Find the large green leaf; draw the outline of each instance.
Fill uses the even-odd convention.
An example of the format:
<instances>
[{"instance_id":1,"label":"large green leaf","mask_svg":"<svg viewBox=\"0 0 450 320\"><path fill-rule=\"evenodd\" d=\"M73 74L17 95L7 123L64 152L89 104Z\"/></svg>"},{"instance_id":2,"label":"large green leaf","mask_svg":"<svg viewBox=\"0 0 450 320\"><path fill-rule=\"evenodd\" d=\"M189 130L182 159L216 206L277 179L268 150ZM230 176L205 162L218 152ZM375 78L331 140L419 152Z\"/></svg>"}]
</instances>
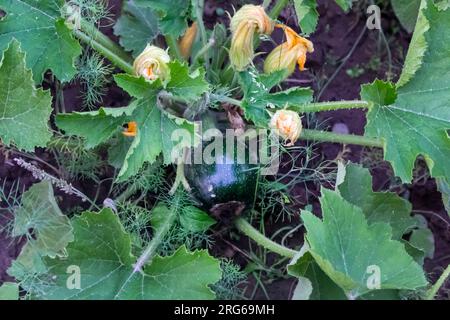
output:
<instances>
[{"instance_id":1,"label":"large green leaf","mask_svg":"<svg viewBox=\"0 0 450 320\"><path fill-rule=\"evenodd\" d=\"M50 69L55 74L57 78L64 82L71 80L76 73L74 62L77 57L81 54L81 45L72 37L71 32L66 26L63 19L60 19L61 13L61 8L64 4L64 0L0 0L0 8L6 12L6 17L0 20L0 50L5 49L13 38L20 41L23 49L26 53L27 66L32 69L34 79L36 83L41 83L45 72Z\"/></svg>"},{"instance_id":2,"label":"large green leaf","mask_svg":"<svg viewBox=\"0 0 450 320\"><path fill-rule=\"evenodd\" d=\"M357 298L370 291L368 284L373 269L378 269L380 278L380 289L408 289L413 290L427 285L423 270L407 253L402 243L392 240L392 234L390 226L385 223L376 223L369 225L362 210L343 199L338 193L322 188L322 196L320 200L322 209L323 221L305 210L301 215L307 231L306 239L310 247L309 251L322 270L337 284L343 289L349 298Z\"/></svg>"},{"instance_id":3,"label":"large green leaf","mask_svg":"<svg viewBox=\"0 0 450 320\"><path fill-rule=\"evenodd\" d=\"M413 228L417 226L417 221L411 215L412 207L410 203L396 194L391 192L372 192L372 179L369 170L354 164L349 164L346 168L346 175L343 183L339 185L339 190L342 197L349 202L361 208L369 224L380 222L384 222L388 224L392 227L393 238L397 240L401 239L402 235L409 231Z\"/></svg>"},{"instance_id":4,"label":"large green leaf","mask_svg":"<svg viewBox=\"0 0 450 320\"><path fill-rule=\"evenodd\" d=\"M123 5L121 17L118 20L114 27L114 33L120 37L120 44L127 50L133 52L133 57L139 55L145 48L147 44L152 42L159 33L158 27L157 18L152 9L148 8L143 8L135 4L134 1L126 1Z\"/></svg>"},{"instance_id":5,"label":"large green leaf","mask_svg":"<svg viewBox=\"0 0 450 320\"><path fill-rule=\"evenodd\" d=\"M0 287L0 301L3 300L18 300L19 298L19 288L17 283L4 282Z\"/></svg>"},{"instance_id":6,"label":"large green leaf","mask_svg":"<svg viewBox=\"0 0 450 320\"><path fill-rule=\"evenodd\" d=\"M412 170L416 159L419 154L424 156L433 177L450 177L450 166L447 165L450 154L450 142L447 132L450 127L450 88L448 84L450 80L450 56L448 52L450 48L450 36L447 31L450 26L450 9L440 10L430 1L423 1L423 6L413 38L412 49L410 49L402 77L397 85L397 91L392 84L377 81L370 85L363 86L361 94L362 98L372 102L368 115L368 123L366 127L366 135L383 139L385 146L385 159L391 162L395 172L403 181L408 182L412 179Z\"/></svg>"},{"instance_id":7,"label":"large green leaf","mask_svg":"<svg viewBox=\"0 0 450 320\"><path fill-rule=\"evenodd\" d=\"M281 108L289 105L291 109L295 109L295 105L302 105L312 101L312 91L308 88L300 88L298 87L275 93L270 93L271 89L284 79L285 75L284 71L275 72L270 74L257 74L254 70L239 73L239 79L244 95L242 105L247 120L253 121L258 126L267 128L270 120L270 115L267 108Z\"/></svg>"},{"instance_id":8,"label":"large green leaf","mask_svg":"<svg viewBox=\"0 0 450 320\"><path fill-rule=\"evenodd\" d=\"M427 5L427 0L420 0L420 7L418 13L417 21L415 26L413 35L409 46L408 51L402 71L401 75L397 83L397 88L398 88L407 83L411 79L422 64L423 58L427 49L427 43L425 37L425 33L428 32L430 26L428 20L425 15L423 10Z\"/></svg>"},{"instance_id":9,"label":"large green leaf","mask_svg":"<svg viewBox=\"0 0 450 320\"><path fill-rule=\"evenodd\" d=\"M447 162L450 156L450 140L446 130L450 128L450 88L443 76L435 76L450 66L450 56L446 57L442 56L432 62L426 60L431 53L427 53L424 64L425 68L421 68L411 80L396 92L395 87L391 84L377 80L372 84L362 86L361 98L371 102L366 129L366 136L381 138L384 144L385 159L391 162L396 175L406 182L412 181L412 171L418 155L423 155L433 177L450 177L450 167ZM450 9L447 16L450 20Z\"/></svg>"},{"instance_id":10,"label":"large green leaf","mask_svg":"<svg viewBox=\"0 0 450 320\"><path fill-rule=\"evenodd\" d=\"M190 1L182 0L167 0L163 1L157 0L135 0L136 4L142 7L148 7L159 13L159 25L161 30L164 35L170 35L176 38L184 34L187 27L187 18L189 11L190 5Z\"/></svg>"},{"instance_id":11,"label":"large green leaf","mask_svg":"<svg viewBox=\"0 0 450 320\"><path fill-rule=\"evenodd\" d=\"M85 112L79 112L60 114L56 117L56 122L59 128L65 130L67 134L77 135L85 138L87 148L92 148L109 139L113 134L122 129L122 125L128 121L131 115L136 108L136 104L132 102L131 106L118 108L101 108L97 111Z\"/></svg>"},{"instance_id":12,"label":"large green leaf","mask_svg":"<svg viewBox=\"0 0 450 320\"><path fill-rule=\"evenodd\" d=\"M123 164L118 176L118 180L123 180L137 174L146 162L153 163L162 152L165 165L180 157L184 148L193 146L198 143L198 126L194 123L175 116L157 106L157 94L164 87L160 81L149 82L134 76L123 74L115 77L117 83L131 95L137 98L128 107L118 108L103 108L98 111L58 115L57 120L58 126L69 134L79 135L85 138L87 147L93 147L111 138L120 128L123 124L134 120L137 124L137 134L133 138L129 148L123 158ZM207 90L207 85L203 76L205 72L197 71L193 76L187 72L187 66L175 61L169 65L171 72L171 78L166 87L167 92L174 96L178 96L186 100L193 100ZM184 135L181 137L176 135L179 133Z\"/></svg>"},{"instance_id":13,"label":"large green leaf","mask_svg":"<svg viewBox=\"0 0 450 320\"><path fill-rule=\"evenodd\" d=\"M411 32L413 31L416 24L417 19L421 2L421 0L390 0L395 13L403 27L408 31Z\"/></svg>"},{"instance_id":14,"label":"large green leaf","mask_svg":"<svg viewBox=\"0 0 450 320\"><path fill-rule=\"evenodd\" d=\"M48 126L48 122L51 111L51 104L52 98L49 92L41 89L35 89L31 71L25 68L25 54L21 51L19 43L14 39L3 53L0 69L0 139L4 145L9 145L14 144L17 148L32 152L36 146L45 146L51 136Z\"/></svg>"},{"instance_id":15,"label":"large green leaf","mask_svg":"<svg viewBox=\"0 0 450 320\"><path fill-rule=\"evenodd\" d=\"M73 220L75 239L67 248L68 257L64 259L46 259L50 274L54 281L40 298L47 299L210 299L214 298L214 294L208 286L218 281L221 276L221 271L219 261L210 256L205 250L199 250L192 252L188 252L185 247L181 247L171 256L164 257L156 256L141 272L132 270L136 259L131 253L131 242L129 234L125 232L116 215L107 208L98 213L85 212ZM75 270L80 272L80 288L75 286L68 288L67 283L74 274L66 272L70 266L76 266Z\"/></svg>"}]
</instances>

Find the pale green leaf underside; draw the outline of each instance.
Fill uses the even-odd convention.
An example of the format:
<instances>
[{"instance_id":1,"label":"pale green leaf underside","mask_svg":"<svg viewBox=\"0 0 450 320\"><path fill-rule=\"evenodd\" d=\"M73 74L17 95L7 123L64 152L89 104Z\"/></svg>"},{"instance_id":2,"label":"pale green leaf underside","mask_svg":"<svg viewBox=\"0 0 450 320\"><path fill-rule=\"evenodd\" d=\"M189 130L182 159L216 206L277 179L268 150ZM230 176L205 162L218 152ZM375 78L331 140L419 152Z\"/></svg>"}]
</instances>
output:
<instances>
[{"instance_id":1,"label":"pale green leaf underside","mask_svg":"<svg viewBox=\"0 0 450 320\"><path fill-rule=\"evenodd\" d=\"M386 85L379 81L362 89L362 98L374 102L368 114L368 123L366 127L366 134L373 137L382 138L385 144L385 159L391 162L396 175L406 182L411 181L413 168L416 158L420 155L424 156L433 177L450 177L450 167L447 162L450 157L450 140L446 131L450 128L450 55L450 34L448 30L450 26L450 10L439 11L432 3L428 3L427 7L423 12L429 23L429 29L425 34L427 49L420 66L411 79L397 90L397 98L395 102L384 103L378 96L377 90L386 90ZM370 87L374 90L370 93L364 92Z\"/></svg>"},{"instance_id":2,"label":"pale green leaf underside","mask_svg":"<svg viewBox=\"0 0 450 320\"><path fill-rule=\"evenodd\" d=\"M188 252L185 247L181 247L171 256L153 258L151 263L144 268L143 273L133 271L133 264L137 259L131 255L131 242L130 237L124 230L117 216L108 209L104 209L99 213L86 212L73 220L75 239L67 248L68 257L64 259L46 259L50 274L55 277L55 281L47 290L41 298L48 299L213 299L215 294L207 287L220 279L221 273L219 262L203 250ZM80 289L68 289L66 285L69 275L66 269L72 265L78 266L81 273Z\"/></svg>"},{"instance_id":3,"label":"pale green leaf underside","mask_svg":"<svg viewBox=\"0 0 450 320\"><path fill-rule=\"evenodd\" d=\"M64 22L61 18L60 8L64 5L64 1L60 0L0 0L0 8L6 12L6 16L0 20L0 50L5 49L10 41L14 38L20 41L23 50L27 53L26 57L27 67L32 69L34 79L36 83L41 83L43 79L43 74L50 69L61 81L66 82L72 79L76 72L74 64L75 59L81 54L81 46L72 36L70 30L66 27Z\"/></svg>"},{"instance_id":4,"label":"pale green leaf underside","mask_svg":"<svg viewBox=\"0 0 450 320\"><path fill-rule=\"evenodd\" d=\"M4 145L14 145L18 148L28 151L33 151L36 146L44 147L49 140L51 136L48 126L48 122L51 111L51 106L52 98L49 92L41 89L35 89L31 71L25 68L25 55L21 50L20 45L15 39L3 53L3 57L0 68L0 139Z\"/></svg>"},{"instance_id":5,"label":"pale green leaf underside","mask_svg":"<svg viewBox=\"0 0 450 320\"><path fill-rule=\"evenodd\" d=\"M21 205L15 213L14 221L13 236L29 235L29 241L32 245L32 248L39 251L40 255L45 256L54 256L62 254L68 243L73 241L73 234L69 219L62 213L55 200L52 186L49 181L42 181L34 185L22 195ZM34 239L31 237L30 230L33 230Z\"/></svg>"},{"instance_id":6,"label":"pale green leaf underside","mask_svg":"<svg viewBox=\"0 0 450 320\"><path fill-rule=\"evenodd\" d=\"M372 266L379 267L381 279L381 289L415 289L426 286L427 282L420 266L406 252L402 243L392 240L391 228L386 223L375 223L369 226L361 209L349 203L340 197L338 193L322 188L321 204L323 216L323 221L308 212L303 212L302 216L307 232L306 238L310 247L310 252L323 271L337 284L345 291L348 297L358 297L370 291L367 285L368 277L372 274L367 271Z\"/></svg>"}]
</instances>

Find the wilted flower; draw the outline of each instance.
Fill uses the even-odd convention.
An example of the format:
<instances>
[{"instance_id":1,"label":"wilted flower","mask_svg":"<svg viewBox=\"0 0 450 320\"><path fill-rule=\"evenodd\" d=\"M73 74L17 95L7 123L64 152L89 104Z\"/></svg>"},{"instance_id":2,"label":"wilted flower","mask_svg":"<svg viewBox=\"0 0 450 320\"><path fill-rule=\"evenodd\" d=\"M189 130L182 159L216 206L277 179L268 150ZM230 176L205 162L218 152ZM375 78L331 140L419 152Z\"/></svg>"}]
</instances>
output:
<instances>
[{"instance_id":1,"label":"wilted flower","mask_svg":"<svg viewBox=\"0 0 450 320\"><path fill-rule=\"evenodd\" d=\"M179 44L180 52L183 58L186 59L190 57L192 46L196 37L198 28L197 23L198 22L194 22L186 31L182 38L180 39Z\"/></svg>"},{"instance_id":2,"label":"wilted flower","mask_svg":"<svg viewBox=\"0 0 450 320\"><path fill-rule=\"evenodd\" d=\"M255 33L260 34L268 34L272 33L274 27L274 23L266 13L262 6L250 5L245 5L239 9L231 19L230 27L232 34L232 41L229 55L231 63L237 71L241 71L247 67L252 61L254 57L254 37Z\"/></svg>"},{"instance_id":3,"label":"wilted flower","mask_svg":"<svg viewBox=\"0 0 450 320\"><path fill-rule=\"evenodd\" d=\"M276 47L266 58L264 65L264 69L265 73L269 73L284 69L287 69L289 74L293 73L297 62L300 70L303 70L306 62L306 54L314 52L314 48L312 42L300 36L292 29L284 25L277 24L276 27L283 28L286 36L286 42Z\"/></svg>"},{"instance_id":4,"label":"wilted flower","mask_svg":"<svg viewBox=\"0 0 450 320\"><path fill-rule=\"evenodd\" d=\"M135 137L137 133L137 123L134 121L132 121L127 123L127 127L125 129L122 133L124 135L130 137Z\"/></svg>"},{"instance_id":5,"label":"wilted flower","mask_svg":"<svg viewBox=\"0 0 450 320\"><path fill-rule=\"evenodd\" d=\"M293 111L287 110L278 110L272 117L270 123L270 127L274 130L276 134L285 139L285 141L289 140L290 142L287 146L293 145L297 140L301 133L302 129L302 123L299 114Z\"/></svg>"},{"instance_id":6,"label":"wilted flower","mask_svg":"<svg viewBox=\"0 0 450 320\"><path fill-rule=\"evenodd\" d=\"M167 79L169 75L169 71L168 64L170 60L168 53L164 50L158 47L151 45L147 45L143 52L135 59L133 67L136 75L141 76L148 80L154 80L158 78L162 80Z\"/></svg>"}]
</instances>

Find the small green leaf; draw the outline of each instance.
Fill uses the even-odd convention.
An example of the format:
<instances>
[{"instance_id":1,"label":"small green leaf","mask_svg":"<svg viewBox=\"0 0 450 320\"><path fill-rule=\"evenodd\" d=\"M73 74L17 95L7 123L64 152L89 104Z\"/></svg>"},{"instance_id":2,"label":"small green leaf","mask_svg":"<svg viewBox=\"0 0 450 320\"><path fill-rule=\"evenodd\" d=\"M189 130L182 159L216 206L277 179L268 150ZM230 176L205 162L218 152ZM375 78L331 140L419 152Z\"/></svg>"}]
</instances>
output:
<instances>
[{"instance_id":1,"label":"small green leaf","mask_svg":"<svg viewBox=\"0 0 450 320\"><path fill-rule=\"evenodd\" d=\"M349 202L361 208L364 213L369 224L380 222L384 222L388 224L392 227L393 239L400 240L402 236L413 228L417 226L416 218L411 217L412 206L408 201L391 192L372 192L372 179L369 170L355 164L349 164L346 168L346 175L344 181L338 188L342 197Z\"/></svg>"},{"instance_id":2,"label":"small green leaf","mask_svg":"<svg viewBox=\"0 0 450 320\"><path fill-rule=\"evenodd\" d=\"M182 0L167 0L163 1L157 0L135 0L136 4L142 7L148 7L159 13L159 25L161 30L164 35L170 35L176 38L184 34L187 27L187 22L186 18L190 7L190 1Z\"/></svg>"},{"instance_id":3,"label":"small green leaf","mask_svg":"<svg viewBox=\"0 0 450 320\"><path fill-rule=\"evenodd\" d=\"M170 75L170 81L167 83L166 90L173 94L174 96L179 97L185 99L189 101L194 101L198 99L204 93L209 89L209 86L205 79L205 72L203 68L198 69L194 73L190 74L188 66L178 61L173 61L169 63Z\"/></svg>"},{"instance_id":4,"label":"small green leaf","mask_svg":"<svg viewBox=\"0 0 450 320\"><path fill-rule=\"evenodd\" d=\"M52 98L50 92L34 88L31 71L25 68L25 53L21 51L19 42L14 39L3 53L0 69L0 139L2 143L8 146L14 144L17 148L29 151L34 151L35 146L43 147L50 140L51 134L48 125L49 118L52 110L51 107Z\"/></svg>"},{"instance_id":5,"label":"small green leaf","mask_svg":"<svg viewBox=\"0 0 450 320\"><path fill-rule=\"evenodd\" d=\"M18 300L19 298L19 288L17 283L5 282L0 287L0 301L3 300Z\"/></svg>"},{"instance_id":6,"label":"small green leaf","mask_svg":"<svg viewBox=\"0 0 450 320\"><path fill-rule=\"evenodd\" d=\"M73 219L73 224L75 239L67 248L68 256L63 259L46 259L50 275L54 280L38 298L49 299L172 299L214 299L214 294L208 286L218 281L221 276L221 271L219 261L210 256L205 250L199 250L192 252L187 251L185 247L180 247L173 255L164 257L157 256L152 259L151 263L146 265L142 273L133 270L133 265L137 260L131 253L131 244L130 235L126 233L117 216L110 209L105 209L98 213L86 212ZM80 273L80 287L67 288L67 283L72 274L67 272L69 266L77 266Z\"/></svg>"},{"instance_id":7,"label":"small green leaf","mask_svg":"<svg viewBox=\"0 0 450 320\"><path fill-rule=\"evenodd\" d=\"M316 29L318 23L319 15L317 8L317 4L316 0L294 0L294 6L299 24L303 33L308 34L313 33Z\"/></svg>"},{"instance_id":8,"label":"small green leaf","mask_svg":"<svg viewBox=\"0 0 450 320\"><path fill-rule=\"evenodd\" d=\"M426 286L427 282L422 269L405 250L403 244L392 239L391 228L385 223L376 223L369 225L362 210L346 201L338 193L322 188L321 202L323 221L309 212L304 211L301 216L304 222L307 232L306 239L310 247L309 251L323 271L337 284L343 289L348 297L355 298L359 297L370 291L368 284L369 277L374 275L372 270L379 270L379 280L380 289L401 289L412 290Z\"/></svg>"},{"instance_id":9,"label":"small green leaf","mask_svg":"<svg viewBox=\"0 0 450 320\"><path fill-rule=\"evenodd\" d=\"M202 210L194 206L188 206L184 207L180 216L180 222L183 228L191 232L203 232L207 231L210 227L216 223L215 219Z\"/></svg>"},{"instance_id":10,"label":"small green leaf","mask_svg":"<svg viewBox=\"0 0 450 320\"><path fill-rule=\"evenodd\" d=\"M292 88L285 91L270 94L271 89L284 79L285 73L283 70L269 74L257 74L256 71L239 72L239 79L244 95L242 103L246 119L252 121L258 126L263 127L267 127L270 120L270 115L267 110L268 107L277 108L282 108L289 104L289 109L295 110L295 105L302 105L312 101L312 91L308 88Z\"/></svg>"},{"instance_id":11,"label":"small green leaf","mask_svg":"<svg viewBox=\"0 0 450 320\"><path fill-rule=\"evenodd\" d=\"M61 16L61 9L64 4L64 0L9 0L0 2L0 8L6 12L6 16L0 20L0 50L4 50L8 45L12 39L17 39L26 53L26 65L32 69L34 79L36 83L41 83L43 79L43 74L49 69L54 73L57 78L64 82L70 81L76 73L75 60L81 53L81 45L74 39Z\"/></svg>"},{"instance_id":12,"label":"small green leaf","mask_svg":"<svg viewBox=\"0 0 450 320\"><path fill-rule=\"evenodd\" d=\"M347 12L352 8L352 4L353 0L335 0L335 1L343 10Z\"/></svg>"},{"instance_id":13,"label":"small green leaf","mask_svg":"<svg viewBox=\"0 0 450 320\"><path fill-rule=\"evenodd\" d=\"M123 5L121 16L118 20L114 27L114 33L120 37L120 44L128 51L132 51L135 58L139 54L145 49L146 45L152 42L159 34L157 18L152 9L148 8L144 8L137 5L132 1L126 1Z\"/></svg>"}]
</instances>

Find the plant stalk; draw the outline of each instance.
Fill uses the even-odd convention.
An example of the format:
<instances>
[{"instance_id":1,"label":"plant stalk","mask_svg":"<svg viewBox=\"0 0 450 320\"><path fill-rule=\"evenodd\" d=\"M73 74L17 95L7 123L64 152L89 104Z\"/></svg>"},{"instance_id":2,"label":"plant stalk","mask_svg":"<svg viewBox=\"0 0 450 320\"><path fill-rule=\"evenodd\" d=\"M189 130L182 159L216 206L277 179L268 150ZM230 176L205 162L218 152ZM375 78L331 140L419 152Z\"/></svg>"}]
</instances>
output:
<instances>
[{"instance_id":1,"label":"plant stalk","mask_svg":"<svg viewBox=\"0 0 450 320\"><path fill-rule=\"evenodd\" d=\"M237 229L246 235L257 243L261 246L284 257L292 258L296 255L297 251L290 249L279 244L273 241L262 234L243 218L239 218L235 220L235 225Z\"/></svg>"},{"instance_id":2,"label":"plant stalk","mask_svg":"<svg viewBox=\"0 0 450 320\"><path fill-rule=\"evenodd\" d=\"M304 105L294 106L289 106L288 109L295 111L299 113L316 112L329 111L345 109L354 109L358 108L365 109L369 108L369 104L367 101L355 100L353 101L339 101L327 102L313 103Z\"/></svg>"},{"instance_id":3,"label":"plant stalk","mask_svg":"<svg viewBox=\"0 0 450 320\"><path fill-rule=\"evenodd\" d=\"M428 292L425 298L427 300L433 300L441 288L449 277L450 275L450 264L444 271L440 277L436 282L431 288Z\"/></svg>"},{"instance_id":4,"label":"plant stalk","mask_svg":"<svg viewBox=\"0 0 450 320\"><path fill-rule=\"evenodd\" d=\"M373 138L363 136L348 134L339 134L332 132L316 130L307 129L303 129L299 139L304 140L313 140L321 142L326 142L348 144L359 145L363 146L370 147L384 148L384 144L381 140Z\"/></svg>"},{"instance_id":5,"label":"plant stalk","mask_svg":"<svg viewBox=\"0 0 450 320\"><path fill-rule=\"evenodd\" d=\"M169 35L165 35L165 39L170 51L172 52L172 53L178 60L182 61L184 60L181 54L179 46L177 41L173 36Z\"/></svg>"},{"instance_id":6,"label":"plant stalk","mask_svg":"<svg viewBox=\"0 0 450 320\"><path fill-rule=\"evenodd\" d=\"M134 267L133 271L134 273L138 272L142 272L144 265L154 257L159 246L164 239L164 238L170 230L174 224L177 216L178 208L178 199L176 204L172 205L169 211L169 213L164 223L159 226L156 230L154 235L152 239L146 248L138 259Z\"/></svg>"},{"instance_id":7,"label":"plant stalk","mask_svg":"<svg viewBox=\"0 0 450 320\"><path fill-rule=\"evenodd\" d=\"M94 25L84 20L81 20L80 27L81 31L106 48L113 53L129 63L132 63L132 58L118 45L107 36L103 33Z\"/></svg>"},{"instance_id":8,"label":"plant stalk","mask_svg":"<svg viewBox=\"0 0 450 320\"><path fill-rule=\"evenodd\" d=\"M269 15L272 19L276 19L284 8L289 2L289 0L278 0L273 7L269 14Z\"/></svg>"},{"instance_id":9,"label":"plant stalk","mask_svg":"<svg viewBox=\"0 0 450 320\"><path fill-rule=\"evenodd\" d=\"M92 37L79 30L73 30L74 35L80 40L91 46L95 50L101 54L117 67L130 74L134 74L134 70L132 65L114 52L110 48L106 47L92 38Z\"/></svg>"}]
</instances>

